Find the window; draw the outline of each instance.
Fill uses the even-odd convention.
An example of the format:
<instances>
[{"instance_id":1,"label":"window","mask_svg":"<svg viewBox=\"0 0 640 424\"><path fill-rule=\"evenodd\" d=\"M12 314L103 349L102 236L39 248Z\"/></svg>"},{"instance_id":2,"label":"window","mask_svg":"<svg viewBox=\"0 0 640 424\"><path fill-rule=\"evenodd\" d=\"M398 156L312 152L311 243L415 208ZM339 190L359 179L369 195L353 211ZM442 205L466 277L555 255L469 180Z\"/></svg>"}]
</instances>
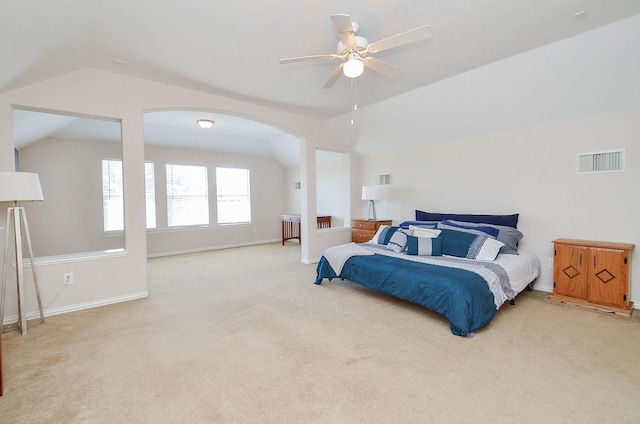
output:
<instances>
[{"instance_id":1,"label":"window","mask_svg":"<svg viewBox=\"0 0 640 424\"><path fill-rule=\"evenodd\" d=\"M103 198L104 231L124 231L123 183L122 160L113 160L103 159L102 164ZM154 166L152 162L145 162L145 169L146 209L146 228L156 228L155 199Z\"/></svg>"},{"instance_id":2,"label":"window","mask_svg":"<svg viewBox=\"0 0 640 424\"><path fill-rule=\"evenodd\" d=\"M217 198L217 220L218 224L225 224L247 222L251 222L250 185L250 174L248 169L217 167L216 172Z\"/></svg>"},{"instance_id":3,"label":"window","mask_svg":"<svg viewBox=\"0 0 640 424\"><path fill-rule=\"evenodd\" d=\"M122 160L116 160L102 159L102 166L103 205L103 211L104 231L120 231L124 230L123 184L122 164Z\"/></svg>"},{"instance_id":4,"label":"window","mask_svg":"<svg viewBox=\"0 0 640 424\"><path fill-rule=\"evenodd\" d=\"M166 164L167 184L167 203L168 227L196 225L207 225L209 221L208 194L207 175L207 168L203 166L180 165Z\"/></svg>"},{"instance_id":5,"label":"window","mask_svg":"<svg viewBox=\"0 0 640 424\"><path fill-rule=\"evenodd\" d=\"M145 180L146 214L146 228L156 228L156 215L155 192L154 165L152 162L145 162Z\"/></svg>"}]
</instances>

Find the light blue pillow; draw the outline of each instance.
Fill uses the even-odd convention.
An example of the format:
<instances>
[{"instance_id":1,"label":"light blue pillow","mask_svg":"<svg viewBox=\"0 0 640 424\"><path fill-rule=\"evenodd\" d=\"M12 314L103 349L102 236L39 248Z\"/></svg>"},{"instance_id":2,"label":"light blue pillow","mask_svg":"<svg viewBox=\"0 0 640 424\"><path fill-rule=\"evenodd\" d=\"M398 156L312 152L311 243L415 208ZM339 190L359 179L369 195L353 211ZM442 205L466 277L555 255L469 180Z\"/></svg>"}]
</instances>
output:
<instances>
[{"instance_id":1,"label":"light blue pillow","mask_svg":"<svg viewBox=\"0 0 640 424\"><path fill-rule=\"evenodd\" d=\"M463 223L447 220L438 223L438 228L444 228L465 230L469 230L469 232L479 235L487 235L493 238L498 238L499 230L489 225L482 225Z\"/></svg>"},{"instance_id":2,"label":"light blue pillow","mask_svg":"<svg viewBox=\"0 0 640 424\"><path fill-rule=\"evenodd\" d=\"M435 238L418 237L412 236L407 236L407 255L434 256L442 256L442 241L439 237Z\"/></svg>"},{"instance_id":3,"label":"light blue pillow","mask_svg":"<svg viewBox=\"0 0 640 424\"><path fill-rule=\"evenodd\" d=\"M512 227L492 224L478 224L455 221L450 219L449 223L454 224L462 225L473 228L474 226L483 227L492 227L498 230L497 240L505 244L501 249L500 253L507 254L518 254L518 243L523 237L523 233Z\"/></svg>"},{"instance_id":4,"label":"light blue pillow","mask_svg":"<svg viewBox=\"0 0 640 424\"><path fill-rule=\"evenodd\" d=\"M387 249L391 250L397 253L400 253L404 251L407 245L407 234L401 229L399 229L393 233L387 244Z\"/></svg>"}]
</instances>

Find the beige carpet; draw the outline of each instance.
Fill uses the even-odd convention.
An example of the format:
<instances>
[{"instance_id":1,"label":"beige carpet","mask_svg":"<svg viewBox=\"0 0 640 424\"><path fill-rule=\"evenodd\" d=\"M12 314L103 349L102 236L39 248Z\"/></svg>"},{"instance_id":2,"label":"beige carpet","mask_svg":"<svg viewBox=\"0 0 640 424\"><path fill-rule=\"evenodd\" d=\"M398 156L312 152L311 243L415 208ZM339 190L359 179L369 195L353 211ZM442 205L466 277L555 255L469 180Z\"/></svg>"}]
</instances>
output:
<instances>
[{"instance_id":1,"label":"beige carpet","mask_svg":"<svg viewBox=\"0 0 640 424\"><path fill-rule=\"evenodd\" d=\"M640 423L640 313L631 319L549 302L547 293L525 291L514 306L505 305L490 325L470 339L453 336L445 319L420 307L372 292L352 283L335 280L314 286L315 266L300 264L299 246L273 244L154 259L149 261L150 298L48 318L45 326L31 327L26 337L15 332L4 334L5 396L0 399L0 423L488 423Z\"/></svg>"}]
</instances>

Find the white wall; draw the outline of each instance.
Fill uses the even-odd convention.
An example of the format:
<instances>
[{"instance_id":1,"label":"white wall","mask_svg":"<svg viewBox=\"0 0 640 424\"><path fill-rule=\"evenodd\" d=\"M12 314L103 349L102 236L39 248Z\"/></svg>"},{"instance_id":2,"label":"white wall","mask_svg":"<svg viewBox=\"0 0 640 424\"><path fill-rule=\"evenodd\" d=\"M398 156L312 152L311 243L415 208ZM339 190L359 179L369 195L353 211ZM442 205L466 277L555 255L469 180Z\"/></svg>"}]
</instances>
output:
<instances>
[{"instance_id":1,"label":"white wall","mask_svg":"<svg viewBox=\"0 0 640 424\"><path fill-rule=\"evenodd\" d=\"M318 215L326 216L327 215L332 216L332 227L340 227L349 226L351 222L348 222L349 208L348 200L350 195L349 179L348 156L344 154L339 159L320 161L316 162L317 188L317 209Z\"/></svg>"},{"instance_id":2,"label":"white wall","mask_svg":"<svg viewBox=\"0 0 640 424\"><path fill-rule=\"evenodd\" d=\"M520 213L519 227L525 235L521 247L535 252L543 265L537 288L552 290L552 271L548 266L548 258L552 257L552 240L559 237L634 243L631 299L640 307L640 225L636 217L640 206L640 63L640 15L603 28L465 73L359 110L356 129L349 128L347 115L331 120L331 124L360 153L361 181L369 181L374 174L391 173L391 184L384 199L376 203L378 216L399 221L413 218L415 209L438 212L465 213ZM576 175L576 154L619 148L626 149L626 171L621 173ZM360 202L360 215L366 214L366 204Z\"/></svg>"},{"instance_id":3,"label":"white wall","mask_svg":"<svg viewBox=\"0 0 640 424\"><path fill-rule=\"evenodd\" d=\"M274 159L265 157L145 145L145 159L154 163L156 180L157 229L149 229L147 249L148 255L172 254L274 241L281 240L281 216L285 211L285 169ZM205 228L168 229L166 207L166 163L198 165L206 166L209 178L210 196L209 200L210 225ZM215 170L217 166L232 166L250 169L251 185L251 224L217 226L215 188Z\"/></svg>"},{"instance_id":4,"label":"white wall","mask_svg":"<svg viewBox=\"0 0 640 424\"><path fill-rule=\"evenodd\" d=\"M285 214L300 214L302 200L301 196L302 188L298 189L295 188L295 182L301 182L300 167L291 167L286 169L286 180L285 184L286 200Z\"/></svg>"},{"instance_id":5,"label":"white wall","mask_svg":"<svg viewBox=\"0 0 640 424\"><path fill-rule=\"evenodd\" d=\"M44 201L25 205L28 217L32 243L35 257L78 253L120 248L124 248L124 238L123 234L104 236L101 164L102 159L119 159L123 156L121 143L80 140L69 140L57 138L48 138L19 149L21 171L38 173L43 192L46 193Z\"/></svg>"},{"instance_id":6,"label":"white wall","mask_svg":"<svg viewBox=\"0 0 640 424\"><path fill-rule=\"evenodd\" d=\"M253 104L89 68L81 70L13 91L0 94L0 170L13 170L12 106L111 119L121 122L122 129L125 203L125 236L126 250L125 254L102 257L67 258L38 265L38 277L47 315L91 306L142 297L148 294L146 277L147 235L145 224L144 163L145 155L143 117L145 111L182 109L189 110L210 110L240 115L283 129L301 140L301 156L307 158L307 153L319 147L337 151L346 149L341 141L325 122L280 111ZM302 168L303 196L302 213L315 210L315 166ZM321 243L314 237L308 238L310 223L315 227L315 211L313 219L306 222L302 232L308 232L302 247L302 262L318 257L327 241ZM5 314L7 321L17 315L17 303L13 276L8 285ZM62 286L64 272L75 272L74 285ZM36 311L35 301L30 296L27 311ZM6 220L5 204L0 212L0 223Z\"/></svg>"},{"instance_id":7,"label":"white wall","mask_svg":"<svg viewBox=\"0 0 640 424\"><path fill-rule=\"evenodd\" d=\"M640 163L637 159L640 155L640 109L630 110L474 137L463 138L438 145L362 157L364 177L391 169L392 182L384 199L376 203L378 215L398 221L414 219L414 209L436 212L504 214L520 213L518 228L526 235L519 246L536 254L542 265L542 274L535 287L548 291L552 289L552 271L548 266L548 258L553 257L552 239L571 238L633 243L639 246L632 254L633 267L640 268L640 228L636 214L640 207ZM576 174L576 153L626 148L627 162L626 171L594 174ZM631 300L640 301L640 271L633 274Z\"/></svg>"}]
</instances>

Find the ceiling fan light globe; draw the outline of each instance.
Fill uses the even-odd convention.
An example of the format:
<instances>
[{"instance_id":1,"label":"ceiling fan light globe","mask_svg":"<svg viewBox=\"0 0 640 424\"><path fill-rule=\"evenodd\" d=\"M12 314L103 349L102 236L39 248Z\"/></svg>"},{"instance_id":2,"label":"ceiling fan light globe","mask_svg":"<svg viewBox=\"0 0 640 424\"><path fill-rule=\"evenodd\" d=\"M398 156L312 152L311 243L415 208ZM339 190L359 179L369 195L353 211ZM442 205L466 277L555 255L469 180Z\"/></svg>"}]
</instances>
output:
<instances>
[{"instance_id":1,"label":"ceiling fan light globe","mask_svg":"<svg viewBox=\"0 0 640 424\"><path fill-rule=\"evenodd\" d=\"M356 78L362 75L364 70L364 64L361 59L356 58L352 58L347 61L343 66L343 72L346 77L351 78Z\"/></svg>"}]
</instances>

